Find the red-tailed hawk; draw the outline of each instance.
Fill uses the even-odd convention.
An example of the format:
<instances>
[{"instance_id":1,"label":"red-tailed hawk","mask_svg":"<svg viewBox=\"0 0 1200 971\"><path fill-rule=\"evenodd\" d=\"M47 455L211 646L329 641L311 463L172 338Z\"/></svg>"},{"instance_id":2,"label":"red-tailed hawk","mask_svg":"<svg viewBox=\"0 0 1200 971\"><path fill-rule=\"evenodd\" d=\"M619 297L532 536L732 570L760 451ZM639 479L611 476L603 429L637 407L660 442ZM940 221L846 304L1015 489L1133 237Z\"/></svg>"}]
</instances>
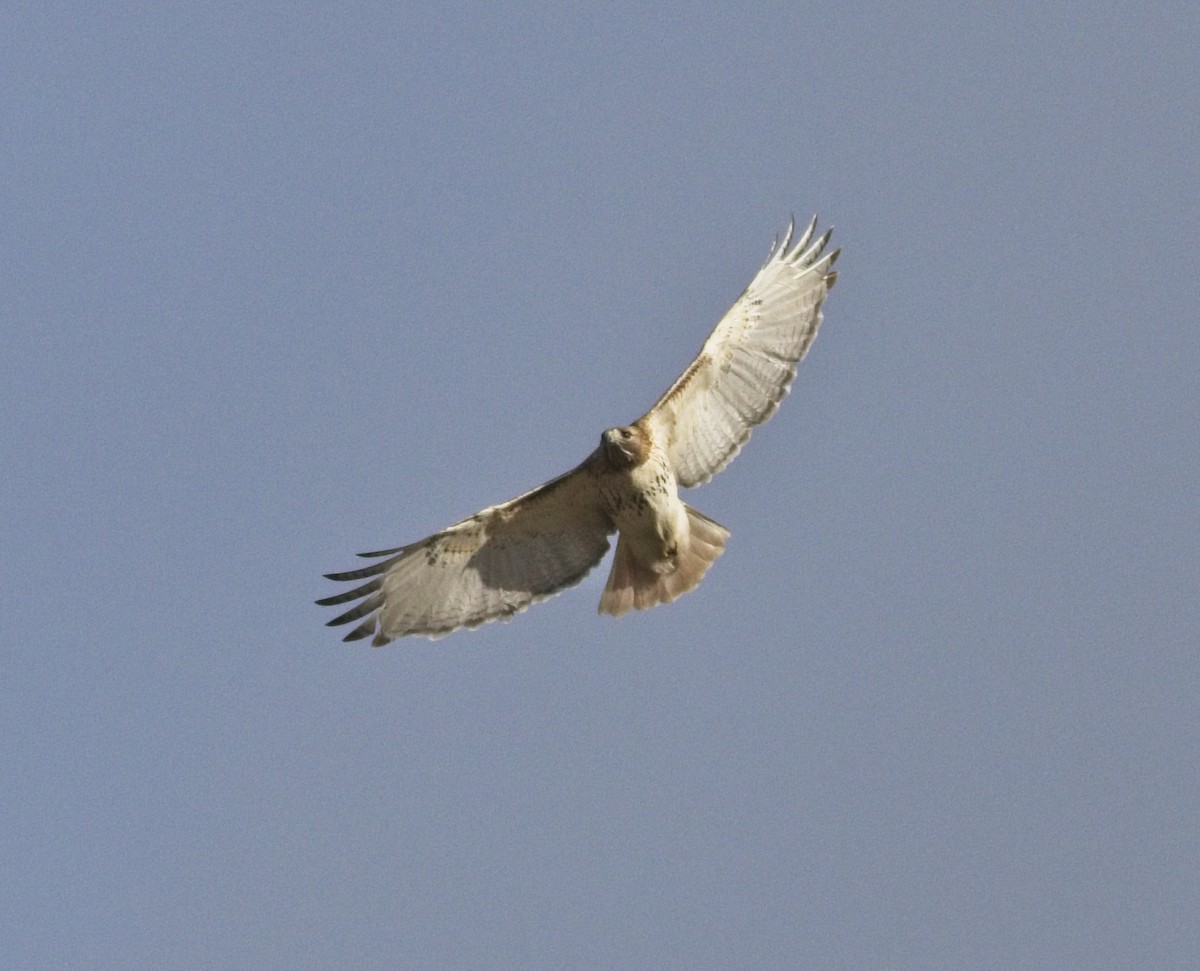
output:
<instances>
[{"instance_id":1,"label":"red-tailed hawk","mask_svg":"<svg viewBox=\"0 0 1200 971\"><path fill-rule=\"evenodd\" d=\"M832 268L841 250L825 252L831 230L814 241L815 217L799 240L792 242L793 225L680 378L647 413L631 425L606 429L596 450L576 468L522 496L484 510L436 534L407 546L359 555L381 561L361 569L326 575L334 581L367 581L346 592L317 601L323 607L360 602L329 622L330 626L360 621L344 638L348 642L370 637L376 647L411 633L435 637L495 619L504 619L578 582L605 556L612 532L618 532L616 553L598 611L617 616L671 601L697 586L714 560L722 553L728 530L679 500L677 488L702 485L729 463L756 426L774 414L819 328L822 304L837 275Z\"/></svg>"}]
</instances>

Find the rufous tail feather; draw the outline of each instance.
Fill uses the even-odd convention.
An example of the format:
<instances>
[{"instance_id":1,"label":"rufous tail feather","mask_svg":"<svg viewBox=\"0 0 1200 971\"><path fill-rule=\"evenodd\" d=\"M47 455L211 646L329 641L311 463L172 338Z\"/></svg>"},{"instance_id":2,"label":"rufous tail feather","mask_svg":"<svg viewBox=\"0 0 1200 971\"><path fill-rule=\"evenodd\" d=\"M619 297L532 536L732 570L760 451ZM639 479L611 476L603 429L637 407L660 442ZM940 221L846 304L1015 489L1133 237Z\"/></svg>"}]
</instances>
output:
<instances>
[{"instance_id":1,"label":"rufous tail feather","mask_svg":"<svg viewBox=\"0 0 1200 971\"><path fill-rule=\"evenodd\" d=\"M730 534L727 529L689 506L685 506L689 520L689 540L685 549L679 553L676 570L662 575L636 559L623 536L619 537L610 574L599 605L599 612L619 617L632 609L643 610L664 603L669 603L698 585L711 565L723 552L725 543Z\"/></svg>"}]
</instances>

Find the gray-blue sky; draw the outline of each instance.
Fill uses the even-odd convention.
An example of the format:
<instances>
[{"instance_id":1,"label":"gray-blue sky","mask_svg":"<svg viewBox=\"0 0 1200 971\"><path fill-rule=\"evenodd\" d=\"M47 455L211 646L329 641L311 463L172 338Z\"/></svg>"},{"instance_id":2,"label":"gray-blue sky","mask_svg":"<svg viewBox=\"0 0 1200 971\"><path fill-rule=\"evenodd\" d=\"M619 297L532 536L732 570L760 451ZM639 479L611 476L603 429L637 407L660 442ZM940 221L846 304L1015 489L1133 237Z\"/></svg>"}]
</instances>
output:
<instances>
[{"instance_id":1,"label":"gray-blue sky","mask_svg":"<svg viewBox=\"0 0 1200 971\"><path fill-rule=\"evenodd\" d=\"M2 500L0 962L11 967L1195 967L1200 958L1200 717L1198 218L1200 214L1200 12L1185 4L840 4L517 6L368 3L344 7L10 4L0 30L4 77L0 305L9 335L0 368ZM677 374L759 264L789 214L816 210L845 249L823 329L784 408L724 474L688 500L733 530L731 545L698 591L670 607L616 621L594 615L604 572L510 624L377 650L341 645L312 602L356 551L406 542L563 471L591 449L601 428L636 417Z\"/></svg>"}]
</instances>

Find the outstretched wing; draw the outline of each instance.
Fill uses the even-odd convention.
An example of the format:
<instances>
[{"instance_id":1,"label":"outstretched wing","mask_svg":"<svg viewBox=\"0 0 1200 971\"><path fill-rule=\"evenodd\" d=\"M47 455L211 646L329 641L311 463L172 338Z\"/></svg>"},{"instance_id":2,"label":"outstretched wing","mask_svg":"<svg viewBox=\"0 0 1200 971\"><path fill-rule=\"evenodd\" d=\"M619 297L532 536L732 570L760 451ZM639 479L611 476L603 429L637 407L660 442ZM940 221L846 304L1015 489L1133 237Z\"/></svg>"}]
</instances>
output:
<instances>
[{"instance_id":1,"label":"outstretched wing","mask_svg":"<svg viewBox=\"0 0 1200 971\"><path fill-rule=\"evenodd\" d=\"M601 507L595 480L587 463L511 501L490 508L410 546L360 555L387 558L369 567L327 576L334 581L369 581L349 591L316 602L325 607L360 601L356 606L329 622L331 626L362 620L343 640L353 641L372 636L375 647L410 633L438 637L462 627L475 627L489 620L508 617L580 581L600 560L609 547L608 536L615 528Z\"/></svg>"},{"instance_id":2,"label":"outstretched wing","mask_svg":"<svg viewBox=\"0 0 1200 971\"><path fill-rule=\"evenodd\" d=\"M800 239L792 246L793 224L749 285L708 338L697 358L640 422L648 426L655 441L662 443L673 465L680 486L702 485L729 463L749 437L752 428L768 419L776 411L820 325L822 302L838 276L831 269L841 250L824 253L832 230L813 241L816 216Z\"/></svg>"}]
</instances>

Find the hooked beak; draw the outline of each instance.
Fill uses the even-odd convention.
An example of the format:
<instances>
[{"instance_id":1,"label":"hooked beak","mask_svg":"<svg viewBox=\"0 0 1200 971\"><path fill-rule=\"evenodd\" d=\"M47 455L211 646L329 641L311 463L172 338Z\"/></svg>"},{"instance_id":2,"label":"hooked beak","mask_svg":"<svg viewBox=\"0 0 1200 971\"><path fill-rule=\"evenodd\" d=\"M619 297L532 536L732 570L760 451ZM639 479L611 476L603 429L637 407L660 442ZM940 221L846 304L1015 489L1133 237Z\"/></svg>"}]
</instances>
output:
<instances>
[{"instance_id":1,"label":"hooked beak","mask_svg":"<svg viewBox=\"0 0 1200 971\"><path fill-rule=\"evenodd\" d=\"M636 457L632 449L632 442L623 440L615 430L607 430L602 437L607 457L612 464L621 466L632 464Z\"/></svg>"}]
</instances>

